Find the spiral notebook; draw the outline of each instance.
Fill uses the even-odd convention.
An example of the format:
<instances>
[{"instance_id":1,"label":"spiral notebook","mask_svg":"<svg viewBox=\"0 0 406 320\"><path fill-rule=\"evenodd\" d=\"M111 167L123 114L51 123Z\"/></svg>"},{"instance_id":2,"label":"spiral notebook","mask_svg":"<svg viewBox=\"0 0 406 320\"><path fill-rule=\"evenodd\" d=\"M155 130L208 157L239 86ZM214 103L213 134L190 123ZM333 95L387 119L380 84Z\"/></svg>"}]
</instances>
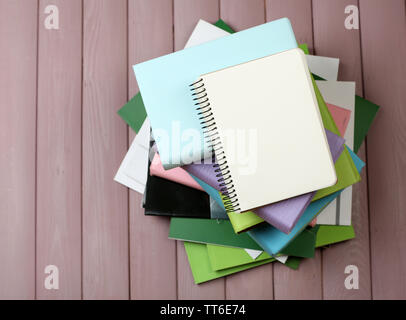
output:
<instances>
[{"instance_id":1,"label":"spiral notebook","mask_svg":"<svg viewBox=\"0 0 406 320\"><path fill-rule=\"evenodd\" d=\"M298 47L287 51L203 75L191 85L191 91L194 98L206 141L212 146L222 176L223 192L228 198L226 210L241 212L331 186L335 184L337 179L333 162L304 53ZM241 161L239 155L247 147L240 144L250 144L249 167ZM225 132L231 133L235 131L244 133L237 139L229 139Z\"/></svg>"}]
</instances>

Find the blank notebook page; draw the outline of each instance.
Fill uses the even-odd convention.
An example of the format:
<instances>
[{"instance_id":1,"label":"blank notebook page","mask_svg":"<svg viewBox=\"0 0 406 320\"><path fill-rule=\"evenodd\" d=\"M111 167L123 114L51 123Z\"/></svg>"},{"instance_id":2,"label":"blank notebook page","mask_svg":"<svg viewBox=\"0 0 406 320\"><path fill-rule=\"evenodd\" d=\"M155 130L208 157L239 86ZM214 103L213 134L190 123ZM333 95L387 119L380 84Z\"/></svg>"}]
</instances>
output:
<instances>
[{"instance_id":1,"label":"blank notebook page","mask_svg":"<svg viewBox=\"0 0 406 320\"><path fill-rule=\"evenodd\" d=\"M300 49L292 49L287 51L207 74L201 76L218 130L222 149L225 153L238 202L239 211L245 211L333 185L337 180L333 161L330 153L317 102L304 54ZM234 131L234 139L226 138L232 136Z\"/></svg>"}]
</instances>

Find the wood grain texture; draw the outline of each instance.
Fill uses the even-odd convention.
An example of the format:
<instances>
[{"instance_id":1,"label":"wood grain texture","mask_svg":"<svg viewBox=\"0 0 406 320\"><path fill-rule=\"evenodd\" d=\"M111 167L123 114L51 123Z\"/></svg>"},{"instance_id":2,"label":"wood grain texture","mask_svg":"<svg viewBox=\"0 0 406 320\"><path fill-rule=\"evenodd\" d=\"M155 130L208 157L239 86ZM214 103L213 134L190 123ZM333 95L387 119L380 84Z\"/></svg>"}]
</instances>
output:
<instances>
[{"instance_id":1,"label":"wood grain texture","mask_svg":"<svg viewBox=\"0 0 406 320\"><path fill-rule=\"evenodd\" d=\"M265 23L265 5L264 0L220 0L220 17L229 25L236 31L243 30L257 25Z\"/></svg>"},{"instance_id":2,"label":"wood grain texture","mask_svg":"<svg viewBox=\"0 0 406 320\"><path fill-rule=\"evenodd\" d=\"M356 81L357 94L362 96L363 91L362 84L362 73L361 52L360 35L359 30L347 30L344 25L345 18L349 15L343 12L348 5L358 5L358 0L337 0L329 2L318 0L313 0L313 19L314 29L315 53L318 55L332 57L339 57L340 61L338 79L346 81Z\"/></svg>"},{"instance_id":3,"label":"wood grain texture","mask_svg":"<svg viewBox=\"0 0 406 320\"><path fill-rule=\"evenodd\" d=\"M268 264L257 268L232 275L226 278L226 298L231 300L236 299L273 299L273 293L272 264ZM221 8L221 17L227 24L231 25L234 30L239 31L265 22L265 8L264 1L228 1L221 0L220 6Z\"/></svg>"},{"instance_id":4,"label":"wood grain texture","mask_svg":"<svg viewBox=\"0 0 406 320\"><path fill-rule=\"evenodd\" d=\"M186 252L184 246L183 242L177 240L177 248L178 270L178 299L183 300L221 300L225 299L225 288L224 286L225 282L224 278L221 278L200 284L198 285L194 283L192 272L190 268Z\"/></svg>"},{"instance_id":5,"label":"wood grain texture","mask_svg":"<svg viewBox=\"0 0 406 320\"><path fill-rule=\"evenodd\" d=\"M270 21L281 18L286 17L290 19L296 37L297 43L304 43L308 44L309 50L312 54L313 50L313 41L312 18L312 4L311 0L266 0L266 17L268 21Z\"/></svg>"},{"instance_id":6,"label":"wood grain texture","mask_svg":"<svg viewBox=\"0 0 406 320\"><path fill-rule=\"evenodd\" d=\"M311 259L303 259L297 271L293 270L279 263L274 263L274 298L278 300L291 300L295 299L306 300L317 300L322 299L322 281L321 258L321 254L318 248L315 253L315 257Z\"/></svg>"},{"instance_id":7,"label":"wood grain texture","mask_svg":"<svg viewBox=\"0 0 406 320\"><path fill-rule=\"evenodd\" d=\"M127 150L127 128L124 122L116 115L116 111L127 101L127 0L85 0L84 5L84 18L83 97L83 238L83 298L88 299L129 299L129 255L128 190L112 180Z\"/></svg>"},{"instance_id":8,"label":"wood grain texture","mask_svg":"<svg viewBox=\"0 0 406 320\"><path fill-rule=\"evenodd\" d=\"M295 271L288 268L279 263L275 263L273 272L274 284L274 299L319 299L322 295L321 256L319 251L311 261L303 261L299 269ZM309 4L305 1L272 1L266 2L267 11L266 20L270 21L279 16L288 16L295 31L300 29L300 39L304 39L310 48L313 48L313 33L311 16L309 17ZM272 12L275 8L276 12Z\"/></svg>"},{"instance_id":9,"label":"wood grain texture","mask_svg":"<svg viewBox=\"0 0 406 320\"><path fill-rule=\"evenodd\" d=\"M370 299L406 299L406 253L402 245L406 242L405 229L406 159L403 151L406 147L405 108L406 9L404 0L333 0L150 0L38 0L26 1L0 0L0 299L129 299L161 298L166 299ZM221 17L237 31L284 16L291 20L298 42L306 42L316 54L340 58L339 80L357 81L357 93L382 106L365 144L357 154L368 163L361 182L353 188L353 218L357 239L317 251L315 259L306 259L295 272L277 262L199 285L195 285L183 245L167 239L168 219L143 216L140 196L114 182L113 178L134 136L115 112L138 91L131 65L182 48L200 17L212 23ZM44 266L50 264L59 266L60 287L58 291L43 290ZM44 29L44 7L48 4L57 4L60 16L59 31ZM360 290L344 289L344 266L356 264L360 271ZM346 30L344 7L349 4L358 4L360 9L360 30Z\"/></svg>"},{"instance_id":10,"label":"wood grain texture","mask_svg":"<svg viewBox=\"0 0 406 320\"><path fill-rule=\"evenodd\" d=\"M38 1L25 2L9 0L0 0L0 7L0 151L0 288L0 299L33 299L35 295L35 224L36 132L37 37Z\"/></svg>"},{"instance_id":11,"label":"wood grain texture","mask_svg":"<svg viewBox=\"0 0 406 320\"><path fill-rule=\"evenodd\" d=\"M273 293L273 262L265 265L246 270L226 277L226 299L231 300L271 300L274 298Z\"/></svg>"},{"instance_id":12,"label":"wood grain texture","mask_svg":"<svg viewBox=\"0 0 406 320\"><path fill-rule=\"evenodd\" d=\"M38 102L37 169L37 299L81 299L81 122L82 32L82 0L67 1L40 0L40 11L38 67ZM47 15L43 12L49 4L58 6L60 23L59 30L47 30L42 22ZM47 265L56 265L59 271L59 290L51 290L44 288L44 270Z\"/></svg>"},{"instance_id":13,"label":"wood grain texture","mask_svg":"<svg viewBox=\"0 0 406 320\"><path fill-rule=\"evenodd\" d=\"M404 151L406 147L406 111L405 107L406 95L406 65L404 61L406 54L406 27L405 2L401 0L381 1L372 0L368 1L360 0L360 14L364 84L365 97L381 106L375 122L371 129L367 139L369 196L372 278L372 298L377 299L406 299L406 252L404 246L406 242L406 217L405 213L406 201L406 159Z\"/></svg>"},{"instance_id":14,"label":"wood grain texture","mask_svg":"<svg viewBox=\"0 0 406 320\"><path fill-rule=\"evenodd\" d=\"M169 221L168 217L146 217L142 208L142 195L130 190L130 200L129 204L130 216L130 272L131 299L177 299L176 242L168 239ZM129 28L128 32L129 50L129 61L128 65L129 79L129 99L138 91L134 74L131 65L169 53L173 51L173 7L172 0L154 0L150 1L138 0L129 0ZM129 144L134 139L134 133L129 127Z\"/></svg>"},{"instance_id":15,"label":"wood grain texture","mask_svg":"<svg viewBox=\"0 0 406 320\"><path fill-rule=\"evenodd\" d=\"M174 28L175 36L174 41L175 51L183 49L186 43L197 23L201 19L211 23L217 22L219 15L219 0L174 0Z\"/></svg>"},{"instance_id":16,"label":"wood grain texture","mask_svg":"<svg viewBox=\"0 0 406 320\"><path fill-rule=\"evenodd\" d=\"M328 299L371 299L371 282L370 257L369 250L365 249L369 247L369 228L367 182L366 168L361 175L361 182L355 185L353 189L352 223L356 233L356 238L345 243L334 245L327 249L322 251L323 267L323 298ZM363 92L360 37L359 30L347 30L344 26L344 20L347 16L344 12L346 5L358 5L357 0L339 0L329 3L325 1L313 0L314 45L317 55L336 57L340 58L339 80L346 81L355 81L357 94L362 96ZM359 270L359 290L349 290L345 288L344 283L345 279L348 275L343 272L348 265L356 265ZM366 162L365 147L359 151L359 156Z\"/></svg>"},{"instance_id":17,"label":"wood grain texture","mask_svg":"<svg viewBox=\"0 0 406 320\"><path fill-rule=\"evenodd\" d=\"M190 36L200 18L209 22L215 22L219 17L219 5L218 1L196 0L191 1L185 0L174 0L174 21L175 31L174 36L175 50L181 50ZM177 241L177 267L178 289L178 299L225 299L224 288L225 279L222 278L198 285L194 284L193 278L182 241Z\"/></svg>"}]
</instances>

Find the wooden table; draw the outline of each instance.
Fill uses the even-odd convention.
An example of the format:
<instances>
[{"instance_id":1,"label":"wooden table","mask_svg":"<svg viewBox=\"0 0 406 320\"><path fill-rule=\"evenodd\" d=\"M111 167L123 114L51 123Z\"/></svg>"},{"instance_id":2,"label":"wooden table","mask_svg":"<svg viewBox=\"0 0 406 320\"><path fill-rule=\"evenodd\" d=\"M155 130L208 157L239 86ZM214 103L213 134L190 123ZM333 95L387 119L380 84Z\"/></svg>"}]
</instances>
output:
<instances>
[{"instance_id":1,"label":"wooden table","mask_svg":"<svg viewBox=\"0 0 406 320\"><path fill-rule=\"evenodd\" d=\"M209 298L213 299L369 299L406 298L406 169L406 24L404 0L246 0L0 0L0 298L45 299L142 299L146 298L187 299ZM112 181L134 135L115 112L139 90L130 67L135 63L181 49L200 17L213 23L221 17L237 31L285 16L290 17L299 43L306 42L314 54L340 58L339 80L357 81L357 93L382 107L359 155L368 163L361 182L354 188L353 219L357 237L352 241L317 251L315 258L305 260L296 272L277 263L267 265L200 285L194 284L182 243L168 240L168 219L144 216L140 206L141 196ZM360 29L346 30L344 7L352 4L360 7ZM344 284L346 265L357 265L361 284L358 290L346 290ZM47 30L44 25L46 6L56 4L60 16L60 30ZM44 286L46 265L56 265L59 270L59 290L47 290Z\"/></svg>"}]
</instances>

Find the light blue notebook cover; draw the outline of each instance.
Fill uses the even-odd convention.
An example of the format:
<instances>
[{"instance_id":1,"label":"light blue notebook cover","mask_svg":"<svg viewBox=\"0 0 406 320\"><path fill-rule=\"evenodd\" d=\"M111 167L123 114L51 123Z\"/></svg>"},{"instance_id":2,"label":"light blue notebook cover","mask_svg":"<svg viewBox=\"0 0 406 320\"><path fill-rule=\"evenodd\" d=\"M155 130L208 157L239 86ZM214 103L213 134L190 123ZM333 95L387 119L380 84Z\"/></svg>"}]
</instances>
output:
<instances>
[{"instance_id":1,"label":"light blue notebook cover","mask_svg":"<svg viewBox=\"0 0 406 320\"><path fill-rule=\"evenodd\" d=\"M205 43L135 65L133 67L146 109L164 168L168 169L203 159L211 156L210 145L205 141L193 98L189 85L198 80L201 75L298 47L290 22L287 17L267 23Z\"/></svg>"},{"instance_id":2,"label":"light blue notebook cover","mask_svg":"<svg viewBox=\"0 0 406 320\"><path fill-rule=\"evenodd\" d=\"M247 232L269 255L276 255L297 236L301 233L301 232L318 214L326 206L340 194L342 190L341 190L311 203L308 207L291 232L288 235L282 232L268 224L264 224ZM365 163L347 147L347 148L358 171L360 172L365 165Z\"/></svg>"}]
</instances>

